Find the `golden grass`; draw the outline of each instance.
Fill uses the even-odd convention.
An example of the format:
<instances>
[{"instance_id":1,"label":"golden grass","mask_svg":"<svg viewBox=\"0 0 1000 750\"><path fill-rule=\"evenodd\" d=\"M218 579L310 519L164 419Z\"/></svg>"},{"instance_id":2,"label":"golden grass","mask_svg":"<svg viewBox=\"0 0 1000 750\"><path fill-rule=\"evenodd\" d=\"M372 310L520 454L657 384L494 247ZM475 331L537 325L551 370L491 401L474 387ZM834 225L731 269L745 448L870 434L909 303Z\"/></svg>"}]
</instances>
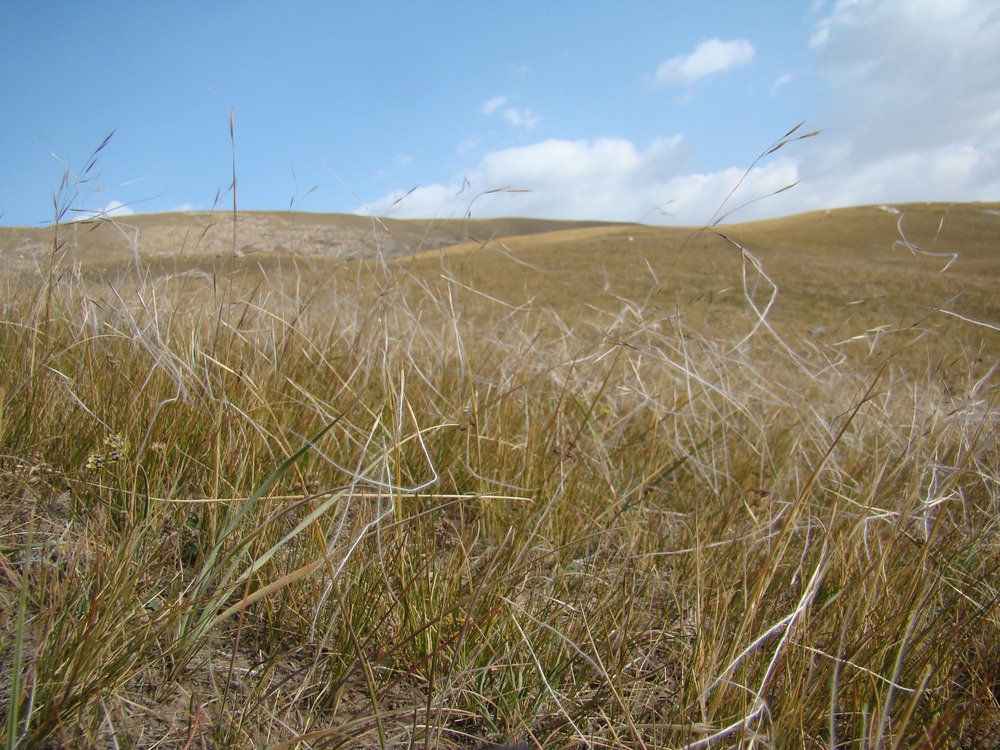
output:
<instances>
[{"instance_id":1,"label":"golden grass","mask_svg":"<svg viewBox=\"0 0 1000 750\"><path fill-rule=\"evenodd\" d=\"M31 268L6 276L0 347L2 488L0 669L8 746L233 747L478 747L511 739L545 747L976 747L995 741L998 712L998 335L991 207L957 206L937 240L961 252L953 265L893 248L898 218L871 207L722 230L744 250L710 233L622 225L500 238L398 259L327 257L300 250L148 259L139 240L119 257L72 258L68 246L55 246ZM925 228L916 218L910 241L927 243Z\"/></svg>"}]
</instances>

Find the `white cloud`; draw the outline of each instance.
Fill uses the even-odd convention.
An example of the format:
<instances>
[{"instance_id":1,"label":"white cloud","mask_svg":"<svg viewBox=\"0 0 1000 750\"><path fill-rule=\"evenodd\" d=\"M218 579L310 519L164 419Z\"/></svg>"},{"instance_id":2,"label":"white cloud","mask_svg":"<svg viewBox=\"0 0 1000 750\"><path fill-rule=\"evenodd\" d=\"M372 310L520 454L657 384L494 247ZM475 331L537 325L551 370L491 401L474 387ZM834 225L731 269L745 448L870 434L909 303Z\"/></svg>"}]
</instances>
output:
<instances>
[{"instance_id":1,"label":"white cloud","mask_svg":"<svg viewBox=\"0 0 1000 750\"><path fill-rule=\"evenodd\" d=\"M499 95L491 98L484 102L481 108L481 112L486 115L492 114L506 104L508 100L506 96Z\"/></svg>"},{"instance_id":2,"label":"white cloud","mask_svg":"<svg viewBox=\"0 0 1000 750\"><path fill-rule=\"evenodd\" d=\"M654 87L659 88L689 85L706 76L748 64L753 60L755 48L749 40L740 40L724 41L717 38L712 38L700 43L691 54L672 58L661 64L656 72L653 81Z\"/></svg>"},{"instance_id":3,"label":"white cloud","mask_svg":"<svg viewBox=\"0 0 1000 750\"><path fill-rule=\"evenodd\" d=\"M540 115L530 108L521 109L511 106L507 106L509 100L507 96L499 95L486 100L481 107L481 113L485 115L492 115L499 112L505 120L514 125L528 129L535 127L541 120Z\"/></svg>"},{"instance_id":4,"label":"white cloud","mask_svg":"<svg viewBox=\"0 0 1000 750\"><path fill-rule=\"evenodd\" d=\"M471 210L473 217L517 216L693 224L708 222L743 175L743 169L733 168L705 174L684 174L688 148L682 136L674 136L655 141L642 151L629 141L618 137L571 141L555 139L489 153L474 167L449 185L436 184L418 188L403 199L398 193L387 195L371 204L370 210L398 217L460 216ZM752 171L727 210L753 198L771 193L797 180L797 170L792 160L779 159ZM755 208L740 212L738 218L753 219Z\"/></svg>"},{"instance_id":5,"label":"white cloud","mask_svg":"<svg viewBox=\"0 0 1000 750\"><path fill-rule=\"evenodd\" d=\"M517 126L522 126L528 129L535 127L541 121L541 117L530 108L522 110L510 107L503 111L503 117L509 122Z\"/></svg>"},{"instance_id":6,"label":"white cloud","mask_svg":"<svg viewBox=\"0 0 1000 750\"><path fill-rule=\"evenodd\" d=\"M789 74L785 73L778 77L772 85L771 90L771 94L773 95L782 87L788 84L792 81L793 77Z\"/></svg>"},{"instance_id":7,"label":"white cloud","mask_svg":"<svg viewBox=\"0 0 1000 750\"><path fill-rule=\"evenodd\" d=\"M958 200L1000 200L1000 88L995 83L1000 77L1000 11L992 0L840 0L817 25L811 41L816 53L816 70L828 85L831 97L816 119L827 132L802 152L803 193L830 205L947 198Z\"/></svg>"},{"instance_id":8,"label":"white cloud","mask_svg":"<svg viewBox=\"0 0 1000 750\"><path fill-rule=\"evenodd\" d=\"M1000 200L1000 168L996 156L996 147L991 154L983 149L955 144L947 144L936 148L890 154L866 163L848 164L845 169L818 170L810 158L803 159L801 167L803 182L794 192L793 206L798 210L892 202L935 200L961 201ZM833 147L818 163L831 162L838 149Z\"/></svg>"}]
</instances>

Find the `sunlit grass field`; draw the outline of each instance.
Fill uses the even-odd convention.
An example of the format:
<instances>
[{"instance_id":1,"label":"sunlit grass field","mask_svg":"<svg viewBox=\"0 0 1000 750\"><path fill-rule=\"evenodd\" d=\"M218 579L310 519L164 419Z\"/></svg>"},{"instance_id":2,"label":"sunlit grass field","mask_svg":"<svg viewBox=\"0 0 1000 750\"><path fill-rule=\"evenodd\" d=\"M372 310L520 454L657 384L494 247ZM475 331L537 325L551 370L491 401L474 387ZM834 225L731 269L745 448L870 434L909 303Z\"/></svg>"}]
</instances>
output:
<instances>
[{"instance_id":1,"label":"sunlit grass field","mask_svg":"<svg viewBox=\"0 0 1000 750\"><path fill-rule=\"evenodd\" d=\"M4 235L0 340L0 692L6 747L237 748L480 748L511 741L544 748L975 748L1000 743L1000 443L1000 254L1000 207L988 203L848 209L704 230L617 225L350 222L269 247L269 221L312 227L305 215L170 217L176 253L150 253L143 241L169 218L66 225L31 235L42 244L23 254L14 229ZM336 232L369 232L374 241L338 255L323 251Z\"/></svg>"}]
</instances>

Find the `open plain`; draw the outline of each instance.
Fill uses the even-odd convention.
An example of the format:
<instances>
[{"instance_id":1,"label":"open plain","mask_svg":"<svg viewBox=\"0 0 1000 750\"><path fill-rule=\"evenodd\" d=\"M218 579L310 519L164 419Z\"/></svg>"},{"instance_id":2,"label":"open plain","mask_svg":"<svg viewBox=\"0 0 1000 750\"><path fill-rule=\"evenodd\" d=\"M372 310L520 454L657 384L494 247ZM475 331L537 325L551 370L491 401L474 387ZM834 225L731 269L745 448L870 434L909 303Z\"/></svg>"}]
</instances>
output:
<instances>
[{"instance_id":1,"label":"open plain","mask_svg":"<svg viewBox=\"0 0 1000 750\"><path fill-rule=\"evenodd\" d=\"M216 213L133 216L37 229L0 228L0 692L6 747L239 748L478 748L508 741L549 748L809 747L814 748L976 748L1000 744L1000 204L968 203L857 207L705 229L519 220L396 221L298 213Z\"/></svg>"}]
</instances>

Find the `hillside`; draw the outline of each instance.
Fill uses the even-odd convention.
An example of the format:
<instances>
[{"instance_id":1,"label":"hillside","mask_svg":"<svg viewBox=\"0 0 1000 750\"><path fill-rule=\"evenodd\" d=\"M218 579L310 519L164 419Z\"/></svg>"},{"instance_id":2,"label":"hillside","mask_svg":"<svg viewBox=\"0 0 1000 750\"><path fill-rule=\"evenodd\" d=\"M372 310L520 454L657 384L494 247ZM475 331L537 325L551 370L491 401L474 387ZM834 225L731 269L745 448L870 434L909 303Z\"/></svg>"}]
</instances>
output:
<instances>
[{"instance_id":1,"label":"hillside","mask_svg":"<svg viewBox=\"0 0 1000 750\"><path fill-rule=\"evenodd\" d=\"M440 251L429 251L402 262L416 278L435 278L443 261L458 281L491 299L513 306L529 304L552 309L572 320L582 317L614 319L626 299L676 312L690 322L747 325L748 293L774 326L795 339L804 337L828 344L852 340L863 348L876 339L898 343L924 334L984 336L995 346L1000 304L1000 204L920 204L895 207L859 207L704 230L639 226L614 226L555 231L528 237L511 237L489 243L465 243ZM968 326L954 316L964 316L988 325ZM490 306L484 302L474 313L483 316Z\"/></svg>"},{"instance_id":2,"label":"hillside","mask_svg":"<svg viewBox=\"0 0 1000 750\"><path fill-rule=\"evenodd\" d=\"M565 222L527 219L461 220L393 220L352 215L281 212L240 212L237 217L235 251L239 257L277 254L340 260L382 253L386 257L406 255L475 238L505 237L591 226L607 226L598 222ZM85 264L106 265L132 258L134 242L142 256L150 260L166 258L198 260L228 256L234 251L233 215L225 212L190 212L182 213L137 215L105 220L71 222L60 227L59 236L71 258ZM29 267L53 248L53 228L0 227L0 257L8 266Z\"/></svg>"},{"instance_id":3,"label":"hillside","mask_svg":"<svg viewBox=\"0 0 1000 750\"><path fill-rule=\"evenodd\" d=\"M975 748L999 746L1000 341L998 205L930 205L847 209L709 230L517 220L371 223L357 217L240 214L235 249L225 215L152 216L39 231L3 230L0 267L0 714L9 747L480 749L514 741L541 748L839 747Z\"/></svg>"},{"instance_id":4,"label":"hillside","mask_svg":"<svg viewBox=\"0 0 1000 750\"><path fill-rule=\"evenodd\" d=\"M380 251L389 258L454 247L454 251L467 251L486 241L529 236L537 237L541 247L566 246L578 239L607 237L610 244L629 225L595 221L564 221L516 218L482 219L400 220L352 215L291 212L239 212L237 219L235 248L238 255L287 254L334 259L356 258ZM900 238L896 226L900 219L911 240L924 243L924 249L937 252L959 252L968 258L990 259L1000 230L1000 203L922 203L848 208L813 212L783 218L717 227L734 238L757 247L800 252L831 251L865 256L872 251L881 251ZM105 220L71 222L60 226L60 237L68 252L83 263L103 263L132 257L133 240L146 258L230 255L234 248L232 213L219 211L137 215ZM0 227L0 257L9 266L48 254L53 244L53 228ZM644 238L654 237L669 247L691 241L701 228L643 226L639 231Z\"/></svg>"},{"instance_id":5,"label":"hillside","mask_svg":"<svg viewBox=\"0 0 1000 750\"><path fill-rule=\"evenodd\" d=\"M918 333L933 329L948 333L960 315L988 325L957 329L991 339L1000 317L1000 204L925 203L846 208L708 229L522 219L454 220L391 220L347 215L248 211L237 216L235 251L231 213L150 214L109 221L70 223L59 228L60 266L75 264L86 279L120 281L135 247L154 277L244 273L270 275L291 259L307 284L331 274L352 276L352 262L378 258L406 272L400 283L441 288L442 284L461 283L480 293L482 303L466 312L472 319L487 320L509 306L533 305L573 319L617 314L622 299L637 299L705 321L743 320L748 309L744 283L750 286L755 304L768 307L769 321L791 337L813 337L827 343L855 340L865 344L872 336L913 326ZM0 262L6 271L29 281L46 262L54 240L54 229L1 228Z\"/></svg>"}]
</instances>

